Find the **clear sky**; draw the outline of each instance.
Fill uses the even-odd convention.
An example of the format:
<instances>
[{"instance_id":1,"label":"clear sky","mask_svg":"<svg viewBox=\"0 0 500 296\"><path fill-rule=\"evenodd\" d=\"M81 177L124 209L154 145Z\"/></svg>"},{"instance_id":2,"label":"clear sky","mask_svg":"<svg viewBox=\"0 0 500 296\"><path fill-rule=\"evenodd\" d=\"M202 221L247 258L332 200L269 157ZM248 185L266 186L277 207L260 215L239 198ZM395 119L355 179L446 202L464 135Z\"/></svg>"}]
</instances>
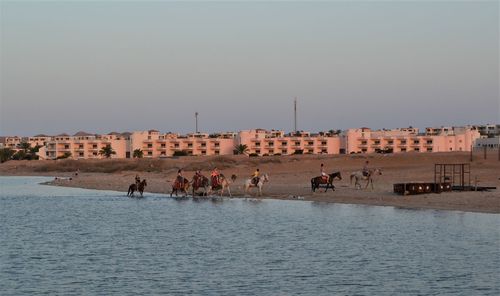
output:
<instances>
[{"instance_id":1,"label":"clear sky","mask_svg":"<svg viewBox=\"0 0 500 296\"><path fill-rule=\"evenodd\" d=\"M162 1L20 2L0 0L1 17L0 54L0 135L22 135L72 133L81 130L91 132L128 131L154 128L163 131L189 132L194 130L194 112L199 111L200 129L206 132L258 128L293 130L293 97L299 97L299 129L314 131L366 126L376 128L500 123L499 82L499 1L429 1L237 2L166 2Z\"/></svg>"}]
</instances>

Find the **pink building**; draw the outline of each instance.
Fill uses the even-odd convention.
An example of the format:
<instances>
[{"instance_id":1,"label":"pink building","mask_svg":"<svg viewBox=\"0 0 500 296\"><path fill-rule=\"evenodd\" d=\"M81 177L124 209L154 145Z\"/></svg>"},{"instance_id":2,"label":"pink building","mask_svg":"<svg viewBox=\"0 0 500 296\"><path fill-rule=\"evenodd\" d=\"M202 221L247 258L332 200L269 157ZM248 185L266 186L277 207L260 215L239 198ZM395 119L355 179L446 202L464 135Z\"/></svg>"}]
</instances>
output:
<instances>
[{"instance_id":1,"label":"pink building","mask_svg":"<svg viewBox=\"0 0 500 296\"><path fill-rule=\"evenodd\" d=\"M296 153L313 154L340 154L340 137L327 134L310 135L310 133L302 132L295 134L290 134L286 135L283 131L272 130L270 131L262 129L257 129L253 130L246 130L238 132L237 141L238 144L246 145L249 149L248 154L267 155L288 155Z\"/></svg>"},{"instance_id":2,"label":"pink building","mask_svg":"<svg viewBox=\"0 0 500 296\"><path fill-rule=\"evenodd\" d=\"M476 129L468 127L452 127L448 128L427 128L425 134L420 134L417 128L412 128L385 130L372 130L368 128L350 129L345 133L345 148L347 153L371 153L383 151L396 153L401 152L437 152L460 151L470 151L473 144L480 136Z\"/></svg>"},{"instance_id":3,"label":"pink building","mask_svg":"<svg viewBox=\"0 0 500 296\"><path fill-rule=\"evenodd\" d=\"M52 137L50 141L47 142L45 151L47 159L55 159L69 155L69 158L76 159L81 159L104 158L104 156L99 153L101 149L109 145L116 153L111 156L111 158L125 158L127 154L127 144L129 140L128 136L116 133L112 133L105 135L95 135L83 132L79 132L72 136L66 134L62 134Z\"/></svg>"},{"instance_id":4,"label":"pink building","mask_svg":"<svg viewBox=\"0 0 500 296\"><path fill-rule=\"evenodd\" d=\"M233 154L235 143L235 133L229 133L213 135L202 133L189 134L182 136L178 134L169 133L163 134L156 130L148 130L150 131L133 132L130 137L130 150L132 154L134 150L141 150L144 156L153 158L162 157L171 157L177 152L184 152L188 155L228 155Z\"/></svg>"}]
</instances>

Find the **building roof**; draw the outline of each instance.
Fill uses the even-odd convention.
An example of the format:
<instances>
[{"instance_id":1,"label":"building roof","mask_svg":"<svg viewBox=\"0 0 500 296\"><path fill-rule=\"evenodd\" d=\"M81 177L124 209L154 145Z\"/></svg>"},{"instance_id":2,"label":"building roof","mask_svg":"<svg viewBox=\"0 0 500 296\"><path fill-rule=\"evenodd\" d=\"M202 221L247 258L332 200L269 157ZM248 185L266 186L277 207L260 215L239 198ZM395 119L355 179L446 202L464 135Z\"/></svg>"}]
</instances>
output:
<instances>
[{"instance_id":1,"label":"building roof","mask_svg":"<svg viewBox=\"0 0 500 296\"><path fill-rule=\"evenodd\" d=\"M92 134L82 131L80 131L76 133L72 136L93 136Z\"/></svg>"},{"instance_id":2,"label":"building roof","mask_svg":"<svg viewBox=\"0 0 500 296\"><path fill-rule=\"evenodd\" d=\"M45 134L39 134L32 137L51 137Z\"/></svg>"},{"instance_id":3,"label":"building roof","mask_svg":"<svg viewBox=\"0 0 500 296\"><path fill-rule=\"evenodd\" d=\"M56 136L60 137L68 137L69 135L65 133L63 133Z\"/></svg>"}]
</instances>

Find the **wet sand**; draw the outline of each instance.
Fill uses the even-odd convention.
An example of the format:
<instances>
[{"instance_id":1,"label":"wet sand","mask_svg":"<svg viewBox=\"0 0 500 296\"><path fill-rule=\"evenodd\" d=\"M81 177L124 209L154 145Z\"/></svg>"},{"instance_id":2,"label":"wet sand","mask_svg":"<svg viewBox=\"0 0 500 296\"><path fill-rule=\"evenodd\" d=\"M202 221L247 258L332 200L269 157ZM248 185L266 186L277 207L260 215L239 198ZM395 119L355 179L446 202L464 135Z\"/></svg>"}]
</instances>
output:
<instances>
[{"instance_id":1,"label":"wet sand","mask_svg":"<svg viewBox=\"0 0 500 296\"><path fill-rule=\"evenodd\" d=\"M263 188L263 198L285 199L294 200L298 199L311 201L400 207L398 208L453 210L490 213L500 213L500 189L485 192L450 192L446 193L402 196L393 193L393 184L407 182L434 182L434 163L469 163L469 153L437 153L427 154L411 153L388 155L346 155L326 156L306 155L251 158L245 156L183 157L177 159L155 160L142 159L128 160L29 161L10 161L0 165L0 175L39 175L65 178L51 181L49 185L112 190L126 192L136 174L148 181L145 196L148 192L159 193L169 193L178 168L185 169L184 176L191 179L196 169L202 169L204 174L208 176L210 168L217 165L226 176L234 174L239 176L231 187L233 197L245 197L243 185L248 176L258 167L262 173L268 173L270 180ZM474 160L471 164L471 184L477 179L479 186L493 186L500 188L500 161L493 157L484 161L479 154L474 156ZM349 176L351 172L360 170L365 160L370 160L370 167L382 169L383 174L374 178L374 189L369 188L358 190L350 183ZM325 192L323 188L313 194L311 190L310 179L319 175L321 162L325 165L327 172L341 171L343 179L334 181L337 190ZM250 191L251 196L256 196L256 188ZM79 169L78 176L74 177L75 169Z\"/></svg>"}]
</instances>

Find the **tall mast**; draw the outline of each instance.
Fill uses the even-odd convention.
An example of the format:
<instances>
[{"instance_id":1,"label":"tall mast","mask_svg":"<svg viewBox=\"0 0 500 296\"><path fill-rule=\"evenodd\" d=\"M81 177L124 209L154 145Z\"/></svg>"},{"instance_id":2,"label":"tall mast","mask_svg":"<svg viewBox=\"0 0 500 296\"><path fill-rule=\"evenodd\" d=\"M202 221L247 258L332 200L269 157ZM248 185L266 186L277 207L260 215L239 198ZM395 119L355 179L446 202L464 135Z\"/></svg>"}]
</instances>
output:
<instances>
[{"instance_id":1,"label":"tall mast","mask_svg":"<svg viewBox=\"0 0 500 296\"><path fill-rule=\"evenodd\" d=\"M294 133L297 133L297 99L295 96L294 103Z\"/></svg>"}]
</instances>

